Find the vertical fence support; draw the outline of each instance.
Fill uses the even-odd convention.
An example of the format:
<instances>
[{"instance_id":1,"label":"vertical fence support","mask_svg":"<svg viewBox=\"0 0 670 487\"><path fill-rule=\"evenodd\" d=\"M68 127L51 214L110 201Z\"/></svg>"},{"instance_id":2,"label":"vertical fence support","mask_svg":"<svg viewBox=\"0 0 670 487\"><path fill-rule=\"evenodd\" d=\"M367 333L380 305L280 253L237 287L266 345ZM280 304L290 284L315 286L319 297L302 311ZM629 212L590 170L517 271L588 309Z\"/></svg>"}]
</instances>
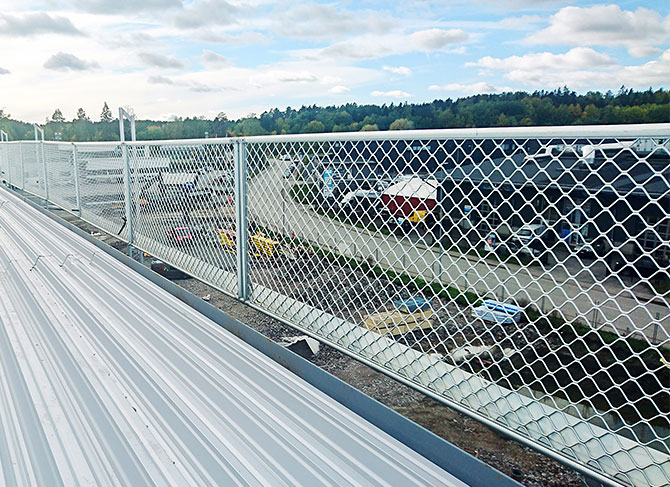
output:
<instances>
[{"instance_id":1,"label":"vertical fence support","mask_svg":"<svg viewBox=\"0 0 670 487\"><path fill-rule=\"evenodd\" d=\"M135 116L130 114L123 108L119 106L119 124L120 138L123 161L124 194L125 210L125 216L128 233L128 255L132 255L132 245L134 242L134 225L132 211L131 180L130 161L128 147L125 142L124 119L128 119L131 123L131 140L136 141L135 130Z\"/></svg>"},{"instance_id":2,"label":"vertical fence support","mask_svg":"<svg viewBox=\"0 0 670 487\"><path fill-rule=\"evenodd\" d=\"M6 170L6 179L7 183L11 184L11 173L9 159L8 148L7 144L3 144L2 165ZM8 134L4 130L0 130L0 142L8 142Z\"/></svg>"},{"instance_id":3,"label":"vertical fence support","mask_svg":"<svg viewBox=\"0 0 670 487\"><path fill-rule=\"evenodd\" d=\"M47 207L49 201L48 178L48 174L47 163L44 152L44 131L41 127L36 124L33 124L34 128L34 132L36 145L35 149L36 155L36 161L39 161L39 155L41 151L43 169L44 191L45 207ZM41 142L38 136L38 135L41 135Z\"/></svg>"},{"instance_id":4,"label":"vertical fence support","mask_svg":"<svg viewBox=\"0 0 670 487\"><path fill-rule=\"evenodd\" d=\"M21 140L19 143L20 170L21 168L21 189L25 191L25 172L24 168L23 147L23 143Z\"/></svg>"},{"instance_id":5,"label":"vertical fence support","mask_svg":"<svg viewBox=\"0 0 670 487\"><path fill-rule=\"evenodd\" d=\"M242 141L235 144L235 189L237 257L238 297L243 301L248 300L249 296L248 235L247 204L247 171L246 148L246 142Z\"/></svg>"},{"instance_id":6,"label":"vertical fence support","mask_svg":"<svg viewBox=\"0 0 670 487\"><path fill-rule=\"evenodd\" d=\"M81 217L81 202L80 185L80 181L77 152L77 147L73 142L72 146L73 150L73 172L75 188L76 208L79 217Z\"/></svg>"},{"instance_id":7,"label":"vertical fence support","mask_svg":"<svg viewBox=\"0 0 670 487\"><path fill-rule=\"evenodd\" d=\"M130 168L130 164L128 152L128 147L124 141L121 145L123 162L124 200L126 225L128 230L128 246L132 245L133 241L134 233L132 213L132 209L131 205L132 201L130 189L130 181L131 177Z\"/></svg>"}]
</instances>

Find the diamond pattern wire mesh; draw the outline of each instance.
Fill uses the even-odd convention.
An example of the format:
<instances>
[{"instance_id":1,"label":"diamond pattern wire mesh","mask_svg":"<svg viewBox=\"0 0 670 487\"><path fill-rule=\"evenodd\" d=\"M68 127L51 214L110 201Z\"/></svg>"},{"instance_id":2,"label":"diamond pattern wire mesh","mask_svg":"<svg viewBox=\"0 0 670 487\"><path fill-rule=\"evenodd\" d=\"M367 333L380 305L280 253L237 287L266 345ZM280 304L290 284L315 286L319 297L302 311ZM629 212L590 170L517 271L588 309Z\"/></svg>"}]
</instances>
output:
<instances>
[{"instance_id":1,"label":"diamond pattern wire mesh","mask_svg":"<svg viewBox=\"0 0 670 487\"><path fill-rule=\"evenodd\" d=\"M670 484L670 142L668 137L607 137L537 138L517 130L458 136L408 132L398 135L296 136L126 144L130 193L126 197L124 152L118 143L44 144L50 200L154 256L234 296L246 296L238 286L238 252L235 198L247 204L249 303L424 392L608 483L637 486ZM39 143L4 144L11 183L43 197L42 162ZM235 164L239 146L247 165L247 195L235 194Z\"/></svg>"},{"instance_id":2,"label":"diamond pattern wire mesh","mask_svg":"<svg viewBox=\"0 0 670 487\"><path fill-rule=\"evenodd\" d=\"M341 140L247 143L248 165L262 161L250 179L248 197L252 250L254 235L274 241L280 251L251 258L252 300L302 328L473 414L482 417L625 484L664 485L670 481L670 400L667 368L670 322L668 279L670 198L668 140L551 139L475 139ZM486 298L521 308L518 321L506 316L496 322L489 310L479 319L474 312ZM415 312L403 308L413 299L425 304Z\"/></svg>"},{"instance_id":3,"label":"diamond pattern wire mesh","mask_svg":"<svg viewBox=\"0 0 670 487\"><path fill-rule=\"evenodd\" d=\"M131 190L133 205L134 237L137 246L175 266L231 294L237 294L236 240L233 143L185 143L164 145L138 145L129 147L130 167L133 175Z\"/></svg>"},{"instance_id":4,"label":"diamond pattern wire mesh","mask_svg":"<svg viewBox=\"0 0 670 487\"><path fill-rule=\"evenodd\" d=\"M44 195L44 182L43 155L41 151L41 144L34 142L26 142L21 144L23 161L23 185L26 191L42 196Z\"/></svg>"},{"instance_id":5,"label":"diamond pattern wire mesh","mask_svg":"<svg viewBox=\"0 0 670 487\"><path fill-rule=\"evenodd\" d=\"M74 148L72 144L54 144L44 145L44 152L47 163L47 184L49 191L49 200L56 205L70 211L78 209L78 204L76 198L76 193L74 169Z\"/></svg>"}]
</instances>

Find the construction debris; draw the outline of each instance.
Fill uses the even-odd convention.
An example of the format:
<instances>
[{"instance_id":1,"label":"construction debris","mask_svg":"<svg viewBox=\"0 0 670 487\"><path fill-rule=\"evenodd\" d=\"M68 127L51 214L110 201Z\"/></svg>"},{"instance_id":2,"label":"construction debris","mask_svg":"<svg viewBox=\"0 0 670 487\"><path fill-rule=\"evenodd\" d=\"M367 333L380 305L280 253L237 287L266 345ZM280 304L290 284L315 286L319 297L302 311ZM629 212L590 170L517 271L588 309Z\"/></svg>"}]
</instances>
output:
<instances>
[{"instance_id":1,"label":"construction debris","mask_svg":"<svg viewBox=\"0 0 670 487\"><path fill-rule=\"evenodd\" d=\"M281 345L304 358L308 359L318 354L319 350L319 341L305 335L299 335L301 336L287 337L283 337L279 343Z\"/></svg>"},{"instance_id":2,"label":"construction debris","mask_svg":"<svg viewBox=\"0 0 670 487\"><path fill-rule=\"evenodd\" d=\"M411 331L415 331L432 328L431 320L434 314L432 310L430 311L421 311L413 313L404 313L400 311L386 311L370 314L366 316L362 326L370 330L380 334L385 334L398 335L405 334Z\"/></svg>"}]
</instances>

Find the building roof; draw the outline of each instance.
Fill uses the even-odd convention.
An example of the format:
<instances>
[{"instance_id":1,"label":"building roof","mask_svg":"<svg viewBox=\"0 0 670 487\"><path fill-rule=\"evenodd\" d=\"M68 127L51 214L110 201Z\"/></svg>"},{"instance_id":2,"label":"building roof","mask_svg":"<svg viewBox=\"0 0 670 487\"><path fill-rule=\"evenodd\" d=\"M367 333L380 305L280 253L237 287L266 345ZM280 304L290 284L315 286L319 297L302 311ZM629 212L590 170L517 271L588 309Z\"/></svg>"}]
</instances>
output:
<instances>
[{"instance_id":1,"label":"building roof","mask_svg":"<svg viewBox=\"0 0 670 487\"><path fill-rule=\"evenodd\" d=\"M422 485L463 486L462 482L315 388L155 284L4 190L0 190L0 483L11 485Z\"/></svg>"},{"instance_id":2,"label":"building roof","mask_svg":"<svg viewBox=\"0 0 670 487\"><path fill-rule=\"evenodd\" d=\"M405 198L430 199L435 200L437 196L437 189L439 182L435 179L423 179L419 177L403 177L396 182L385 189L382 194L389 197L401 197Z\"/></svg>"},{"instance_id":3,"label":"building roof","mask_svg":"<svg viewBox=\"0 0 670 487\"><path fill-rule=\"evenodd\" d=\"M469 181L475 184L489 183L493 186L505 186L519 188L526 186L533 186L539 189L550 187L560 188L565 191L580 190L590 194L601 193L612 193L620 195L637 194L641 195L666 196L670 190L670 179L667 172L663 173L663 168L659 168L657 162L652 163L637 157L622 157L590 165L574 157L554 157L532 158L520 154L504 158L494 159L486 159L479 163L461 165L448 172L445 179L453 182Z\"/></svg>"}]
</instances>

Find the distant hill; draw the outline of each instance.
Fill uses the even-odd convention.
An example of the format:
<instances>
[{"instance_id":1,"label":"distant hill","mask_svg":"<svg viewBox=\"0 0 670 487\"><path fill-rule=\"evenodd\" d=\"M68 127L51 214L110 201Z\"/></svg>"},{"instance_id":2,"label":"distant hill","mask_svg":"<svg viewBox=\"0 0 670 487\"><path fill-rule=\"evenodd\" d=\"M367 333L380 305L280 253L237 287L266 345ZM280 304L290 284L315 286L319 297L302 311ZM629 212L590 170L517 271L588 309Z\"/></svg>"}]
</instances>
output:
<instances>
[{"instance_id":1,"label":"distant hill","mask_svg":"<svg viewBox=\"0 0 670 487\"><path fill-rule=\"evenodd\" d=\"M618 92L589 92L581 95L564 87L555 91L513 92L490 95L477 95L454 100L450 99L414 104L406 103L383 105L360 105L353 103L337 106L319 107L315 105L294 109L288 106L285 110L273 109L258 116L252 114L239 120L230 120L221 112L213 121L198 117L168 121L137 121L137 139L142 140L174 139L294 133L340 132L379 130L426 129L468 127L641 123L670 122L670 92L663 89L636 92L623 86ZM46 139L70 141L118 141L118 122L112 119L106 104L101 115L106 121L92 122L80 108L77 119L69 122L63 120L60 110L56 110L45 126ZM12 119L0 109L0 128L9 134L10 140L32 140L34 136L32 125Z\"/></svg>"}]
</instances>

